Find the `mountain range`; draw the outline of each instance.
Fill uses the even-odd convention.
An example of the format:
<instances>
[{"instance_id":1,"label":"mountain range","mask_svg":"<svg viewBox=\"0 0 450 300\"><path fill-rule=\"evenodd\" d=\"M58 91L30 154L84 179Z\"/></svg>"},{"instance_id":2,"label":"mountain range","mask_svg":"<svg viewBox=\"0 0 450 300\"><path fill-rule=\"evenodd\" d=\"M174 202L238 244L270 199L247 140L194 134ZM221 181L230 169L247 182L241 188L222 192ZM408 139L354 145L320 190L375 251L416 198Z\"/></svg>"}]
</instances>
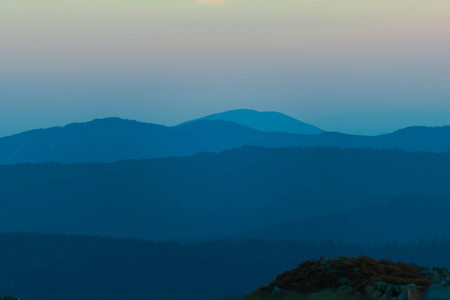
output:
<instances>
[{"instance_id":1,"label":"mountain range","mask_svg":"<svg viewBox=\"0 0 450 300\"><path fill-rule=\"evenodd\" d=\"M187 156L205 152L218 152L244 146L277 147L311 147L320 146L350 148L397 149L413 151L447 152L450 148L450 126L440 127L409 127L390 134L375 136L362 136L350 135L333 132L325 132L317 134L297 134L286 132L271 132L276 128L291 131L297 130L303 123L277 113L260 113L255 124L264 125L264 117L268 124L278 124L276 120L285 120L283 126L265 127L270 132L258 130L238 123L225 120L197 120L172 127L115 118L99 119L84 123L76 123L61 127L34 130L0 139L0 164L35 163L55 162L66 163L99 162L112 162L127 159L142 159L177 156ZM241 110L233 113L224 113L225 117L241 115ZM288 128L287 123L295 125Z\"/></svg>"},{"instance_id":2,"label":"mountain range","mask_svg":"<svg viewBox=\"0 0 450 300\"><path fill-rule=\"evenodd\" d=\"M324 256L365 255L432 265L449 266L449 239L436 240L450 231L447 219L450 206L450 127L411 127L380 136L360 136L322 131L316 127L277 113L261 113L248 110L239 110L210 116L171 127L115 118L101 119L59 127L35 130L0 139L0 259L2 282L0 291L32 300L129 299L235 299L270 281L273 276L303 260Z\"/></svg>"},{"instance_id":3,"label":"mountain range","mask_svg":"<svg viewBox=\"0 0 450 300\"><path fill-rule=\"evenodd\" d=\"M407 195L450 195L450 153L436 153L408 152L396 150L376 150L321 148L285 148L279 149L246 147L217 154L208 153L182 158L167 158L144 160L131 160L112 163L66 164L25 164L0 166L0 227L3 232L31 232L97 235L119 237L131 237L158 240L199 240L235 236L281 223L316 217L331 215L330 220L337 220L333 215L351 212L370 203L382 201L387 198ZM307 222L291 228L301 228L293 235L297 238L309 237L308 231L316 232L319 239L327 228L341 229L352 215L343 219L341 225L322 219L313 219L310 224L319 224L312 228ZM449 201L443 201L437 206L430 206L431 211L436 210L436 216L449 210ZM427 197L422 196L423 206L431 205ZM394 222L402 212L400 208L395 210ZM418 209L411 218L418 218L423 209ZM404 212L409 213L408 203L404 201ZM424 214L424 222L434 217ZM361 231L366 227L361 219Z\"/></svg>"}]
</instances>

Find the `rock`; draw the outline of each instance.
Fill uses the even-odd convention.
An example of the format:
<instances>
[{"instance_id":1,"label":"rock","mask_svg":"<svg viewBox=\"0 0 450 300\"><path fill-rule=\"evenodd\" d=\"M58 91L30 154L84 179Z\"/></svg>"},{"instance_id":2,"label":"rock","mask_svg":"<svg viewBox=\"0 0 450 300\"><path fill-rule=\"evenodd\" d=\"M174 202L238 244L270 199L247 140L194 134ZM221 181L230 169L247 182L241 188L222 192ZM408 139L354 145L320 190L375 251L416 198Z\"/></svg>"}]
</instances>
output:
<instances>
[{"instance_id":1,"label":"rock","mask_svg":"<svg viewBox=\"0 0 450 300\"><path fill-rule=\"evenodd\" d=\"M407 293L408 292L404 291L402 292L401 292L399 296L398 295L397 300L408 300L407 297Z\"/></svg>"},{"instance_id":2,"label":"rock","mask_svg":"<svg viewBox=\"0 0 450 300\"><path fill-rule=\"evenodd\" d=\"M365 294L370 295L374 293L376 290L374 286L367 286L366 288L365 286L364 293Z\"/></svg>"},{"instance_id":3,"label":"rock","mask_svg":"<svg viewBox=\"0 0 450 300\"><path fill-rule=\"evenodd\" d=\"M366 257L358 258L348 258L311 260L303 263L297 268L279 275L269 286L263 287L246 297L246 299L285 299L287 294L293 300L311 296L320 297L317 299L335 299L330 296L343 296L352 299L393 300L421 300L431 285L443 288L450 284L450 272L444 269L432 268L420 268L412 264L396 263L385 260L376 260ZM429 297L438 297L436 292L429 292ZM274 287L278 288L274 297ZM425 300L435 300L434 298L429 298ZM450 296L445 299L450 300ZM440 297L435 299L442 300Z\"/></svg>"},{"instance_id":4,"label":"rock","mask_svg":"<svg viewBox=\"0 0 450 300\"><path fill-rule=\"evenodd\" d=\"M371 298L369 299L373 299L376 300L381 299L384 294L380 291L379 291L376 290L369 294L367 294L365 295Z\"/></svg>"},{"instance_id":5,"label":"rock","mask_svg":"<svg viewBox=\"0 0 450 300\"><path fill-rule=\"evenodd\" d=\"M338 284L345 285L346 285L350 283L352 281L350 280L349 279L344 277L345 278L339 278L338 282L340 283Z\"/></svg>"},{"instance_id":6,"label":"rock","mask_svg":"<svg viewBox=\"0 0 450 300\"><path fill-rule=\"evenodd\" d=\"M406 299L409 300L419 300L422 298L422 294L415 284L411 284L406 286Z\"/></svg>"},{"instance_id":7,"label":"rock","mask_svg":"<svg viewBox=\"0 0 450 300\"><path fill-rule=\"evenodd\" d=\"M394 290L395 294L402 294L406 289L407 288L403 285L396 285L398 286L394 286Z\"/></svg>"},{"instance_id":8,"label":"rock","mask_svg":"<svg viewBox=\"0 0 450 300\"><path fill-rule=\"evenodd\" d=\"M281 289L276 286L275 286L272 291L272 294L275 294L281 291Z\"/></svg>"},{"instance_id":9,"label":"rock","mask_svg":"<svg viewBox=\"0 0 450 300\"><path fill-rule=\"evenodd\" d=\"M376 285L376 289L378 290L386 293L389 290L393 288L387 283L385 282L377 282Z\"/></svg>"},{"instance_id":10,"label":"rock","mask_svg":"<svg viewBox=\"0 0 450 300\"><path fill-rule=\"evenodd\" d=\"M340 293L345 294L353 290L354 289L350 286L341 286L336 290Z\"/></svg>"},{"instance_id":11,"label":"rock","mask_svg":"<svg viewBox=\"0 0 450 300\"><path fill-rule=\"evenodd\" d=\"M437 286L433 286L425 293L424 298L424 300L449 300L450 298L450 289L446 288L436 287Z\"/></svg>"},{"instance_id":12,"label":"rock","mask_svg":"<svg viewBox=\"0 0 450 300\"><path fill-rule=\"evenodd\" d=\"M450 271L445 269L433 267L434 268L420 268L421 272L422 275L430 280L434 286L441 287L445 287L443 288L449 287L450 289Z\"/></svg>"}]
</instances>

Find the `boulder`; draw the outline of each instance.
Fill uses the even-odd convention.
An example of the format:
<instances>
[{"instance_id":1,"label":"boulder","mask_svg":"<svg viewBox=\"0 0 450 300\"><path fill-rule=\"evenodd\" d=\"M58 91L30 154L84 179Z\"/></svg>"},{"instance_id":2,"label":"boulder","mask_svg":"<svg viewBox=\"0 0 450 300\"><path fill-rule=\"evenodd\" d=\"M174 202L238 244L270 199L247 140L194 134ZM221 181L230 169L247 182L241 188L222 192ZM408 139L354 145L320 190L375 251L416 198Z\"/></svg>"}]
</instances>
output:
<instances>
[{"instance_id":1,"label":"boulder","mask_svg":"<svg viewBox=\"0 0 450 300\"><path fill-rule=\"evenodd\" d=\"M270 284L257 290L244 299L249 300L272 299L285 299L294 300L315 297L319 299L334 299L401 300L450 300L450 271L438 268L425 268L410 264L385 260L377 260L362 256L357 258L343 258L325 260L324 258L304 262L295 269L281 274Z\"/></svg>"}]
</instances>

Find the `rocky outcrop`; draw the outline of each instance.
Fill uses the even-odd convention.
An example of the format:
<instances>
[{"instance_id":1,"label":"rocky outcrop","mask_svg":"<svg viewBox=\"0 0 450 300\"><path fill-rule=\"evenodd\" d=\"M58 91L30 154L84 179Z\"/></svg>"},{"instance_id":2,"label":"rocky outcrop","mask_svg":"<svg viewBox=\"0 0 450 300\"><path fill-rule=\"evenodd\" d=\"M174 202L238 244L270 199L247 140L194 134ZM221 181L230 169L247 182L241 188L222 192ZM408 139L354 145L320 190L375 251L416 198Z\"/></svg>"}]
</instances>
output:
<instances>
[{"instance_id":1,"label":"rocky outcrop","mask_svg":"<svg viewBox=\"0 0 450 300\"><path fill-rule=\"evenodd\" d=\"M385 260L376 260L366 257L348 258L311 260L303 263L297 268L279 275L275 280L267 286L263 287L246 297L246 300L263 299L303 299L304 297L319 296L319 298L340 297L353 299L384 300L450 300L450 271L437 268L422 268L415 265L398 262L396 263Z\"/></svg>"}]
</instances>

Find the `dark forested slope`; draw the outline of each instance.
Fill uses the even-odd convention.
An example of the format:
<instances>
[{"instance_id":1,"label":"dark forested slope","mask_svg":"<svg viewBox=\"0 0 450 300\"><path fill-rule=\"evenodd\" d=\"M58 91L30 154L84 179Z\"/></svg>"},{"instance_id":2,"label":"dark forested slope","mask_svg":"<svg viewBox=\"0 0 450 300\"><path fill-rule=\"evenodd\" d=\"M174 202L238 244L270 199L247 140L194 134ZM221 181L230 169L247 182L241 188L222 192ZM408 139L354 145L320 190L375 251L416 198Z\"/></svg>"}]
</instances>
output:
<instances>
[{"instance_id":1,"label":"dark forested slope","mask_svg":"<svg viewBox=\"0 0 450 300\"><path fill-rule=\"evenodd\" d=\"M450 194L446 196L433 196L427 195L407 196L375 202L347 213L335 214L314 217L277 224L242 236L258 238L311 239L317 240L336 239L367 244L373 244L387 242L415 240L432 237L443 237L448 235L450 231L449 213L450 209Z\"/></svg>"},{"instance_id":2,"label":"dark forested slope","mask_svg":"<svg viewBox=\"0 0 450 300\"><path fill-rule=\"evenodd\" d=\"M323 256L329 258L333 257L366 255L371 257L411 262L426 266L450 267L450 243L449 239L424 241L417 243L386 244L373 247L328 241L319 243L311 241L272 241L252 240L236 242L228 241L219 241L197 244L155 243L139 240L126 239L120 240L92 237L26 234L0 234L0 289L3 293L18 296L22 299L33 300L104 300L208 300L231 299L246 295L260 286L268 284L274 277L288 269L294 268L303 261Z\"/></svg>"},{"instance_id":3,"label":"dark forested slope","mask_svg":"<svg viewBox=\"0 0 450 300\"><path fill-rule=\"evenodd\" d=\"M129 161L106 164L99 163L66 165L55 164L0 166L0 228L4 231L34 231L50 233L65 233L139 237L153 239L185 239L225 236L251 231L278 223L308 217L349 211L372 201L394 196L431 194L438 195L450 195L450 154L442 154L396 151L359 150L326 148L290 148L276 149L248 147L216 154L207 153L185 158L175 158Z\"/></svg>"}]
</instances>

